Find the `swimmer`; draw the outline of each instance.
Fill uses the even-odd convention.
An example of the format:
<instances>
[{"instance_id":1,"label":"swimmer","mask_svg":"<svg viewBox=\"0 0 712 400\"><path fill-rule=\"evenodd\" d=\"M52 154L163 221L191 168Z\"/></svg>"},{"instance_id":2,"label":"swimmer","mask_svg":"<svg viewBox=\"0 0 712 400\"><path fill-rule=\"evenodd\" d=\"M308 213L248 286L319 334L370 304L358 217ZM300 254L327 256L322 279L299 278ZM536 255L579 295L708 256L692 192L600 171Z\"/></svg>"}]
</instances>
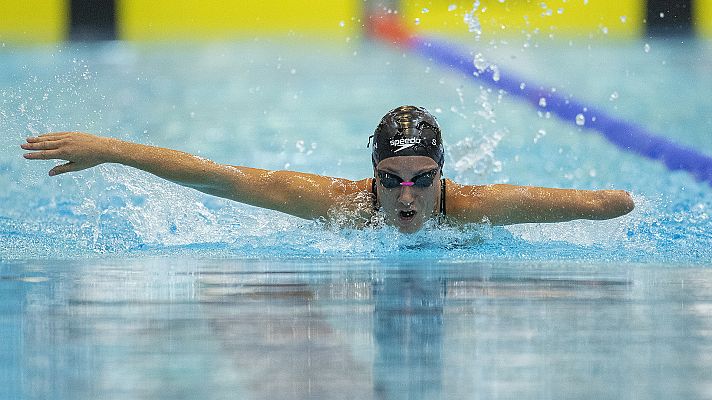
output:
<instances>
[{"instance_id":1,"label":"swimmer","mask_svg":"<svg viewBox=\"0 0 712 400\"><path fill-rule=\"evenodd\" d=\"M276 171L220 164L179 151L134 143L78 132L56 132L28 138L20 147L30 151L23 156L31 160L55 159L69 161L50 169L49 176L79 171L105 163L116 163L137 168L178 184L212 195L259 207L270 209L311 220L332 220L341 215L354 216L346 225L359 226L367 225L379 214L384 222L405 233L420 231L426 221L433 219L453 225L487 222L496 225L561 222L579 219L600 220L614 218L629 213L635 206L629 194L621 190L575 190L499 184L485 185L462 185L442 177L444 151L440 128L435 118L424 108L403 105L389 112L383 117L369 141L372 151L373 177L355 181L292 171Z\"/></svg>"}]
</instances>

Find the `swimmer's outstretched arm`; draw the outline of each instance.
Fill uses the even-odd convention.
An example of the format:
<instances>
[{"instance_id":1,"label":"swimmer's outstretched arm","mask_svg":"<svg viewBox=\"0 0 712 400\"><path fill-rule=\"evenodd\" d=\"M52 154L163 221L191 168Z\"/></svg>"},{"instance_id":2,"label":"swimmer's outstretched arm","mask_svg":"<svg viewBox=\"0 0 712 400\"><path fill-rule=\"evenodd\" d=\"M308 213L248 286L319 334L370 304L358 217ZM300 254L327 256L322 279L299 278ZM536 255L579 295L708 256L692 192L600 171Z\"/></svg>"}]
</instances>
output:
<instances>
[{"instance_id":1,"label":"swimmer's outstretched arm","mask_svg":"<svg viewBox=\"0 0 712 400\"><path fill-rule=\"evenodd\" d=\"M578 219L601 220L613 218L627 214L634 209L634 202L627 192L620 190L579 190L507 185L503 184L479 186L463 186L452 183L448 187L448 216L455 220L463 223L488 221L495 225L503 225L523 223L538 223L561 222Z\"/></svg>"},{"instance_id":2,"label":"swimmer's outstretched arm","mask_svg":"<svg viewBox=\"0 0 712 400\"><path fill-rule=\"evenodd\" d=\"M260 207L272 209L307 219L327 218L330 209L344 197L368 190L368 180L356 181L288 171L273 171L244 167L223 165L179 151L76 132L59 132L28 138L21 147L32 152L24 154L25 158L33 160L61 159L69 162L52 168L48 174L52 176L87 169L103 163L117 163L137 168L173 182L213 195Z\"/></svg>"}]
</instances>

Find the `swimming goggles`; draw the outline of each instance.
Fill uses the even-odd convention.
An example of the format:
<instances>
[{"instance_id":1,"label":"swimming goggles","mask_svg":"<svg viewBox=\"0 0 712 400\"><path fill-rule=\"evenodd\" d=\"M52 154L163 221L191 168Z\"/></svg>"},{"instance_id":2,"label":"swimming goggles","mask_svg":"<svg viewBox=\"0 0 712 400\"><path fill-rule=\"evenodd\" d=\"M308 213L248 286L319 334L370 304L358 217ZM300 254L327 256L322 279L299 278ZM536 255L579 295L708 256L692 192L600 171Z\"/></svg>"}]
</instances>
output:
<instances>
[{"instance_id":1,"label":"swimming goggles","mask_svg":"<svg viewBox=\"0 0 712 400\"><path fill-rule=\"evenodd\" d=\"M377 172L380 179L380 183L384 188L393 189L402 186L414 186L420 188L425 188L431 186L438 170L434 169L420 174L413 177L411 181L403 181L403 179L393 174L379 170Z\"/></svg>"}]
</instances>

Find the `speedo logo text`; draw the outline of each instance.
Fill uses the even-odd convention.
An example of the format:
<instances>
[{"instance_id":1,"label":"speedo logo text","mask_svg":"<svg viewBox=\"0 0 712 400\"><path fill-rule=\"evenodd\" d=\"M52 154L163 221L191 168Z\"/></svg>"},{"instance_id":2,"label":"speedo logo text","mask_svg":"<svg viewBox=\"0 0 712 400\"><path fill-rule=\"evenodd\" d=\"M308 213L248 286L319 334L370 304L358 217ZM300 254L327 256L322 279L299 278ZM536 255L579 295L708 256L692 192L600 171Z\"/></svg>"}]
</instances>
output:
<instances>
[{"instance_id":1,"label":"speedo logo text","mask_svg":"<svg viewBox=\"0 0 712 400\"><path fill-rule=\"evenodd\" d=\"M401 138L403 139L390 140L390 145L393 147L399 147L393 152L396 153L400 151L411 147L421 143L421 138Z\"/></svg>"}]
</instances>

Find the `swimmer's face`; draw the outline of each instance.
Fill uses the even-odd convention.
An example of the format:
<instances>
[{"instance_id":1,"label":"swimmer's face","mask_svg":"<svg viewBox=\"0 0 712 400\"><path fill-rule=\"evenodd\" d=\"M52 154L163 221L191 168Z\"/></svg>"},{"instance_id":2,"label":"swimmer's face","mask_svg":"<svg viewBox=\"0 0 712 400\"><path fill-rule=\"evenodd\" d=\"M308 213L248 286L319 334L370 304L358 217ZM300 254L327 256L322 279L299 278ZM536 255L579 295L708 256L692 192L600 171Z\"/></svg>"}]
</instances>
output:
<instances>
[{"instance_id":1,"label":"swimmer's face","mask_svg":"<svg viewBox=\"0 0 712 400\"><path fill-rule=\"evenodd\" d=\"M401 156L384 159L377 164L375 174L377 195L380 206L385 215L386 223L396 226L402 233L410 233L418 231L428 219L437 213L437 208L440 195L440 169L437 163L429 157L423 156ZM422 185L432 178L432 183L426 187ZM400 182L407 182L401 186Z\"/></svg>"}]
</instances>

